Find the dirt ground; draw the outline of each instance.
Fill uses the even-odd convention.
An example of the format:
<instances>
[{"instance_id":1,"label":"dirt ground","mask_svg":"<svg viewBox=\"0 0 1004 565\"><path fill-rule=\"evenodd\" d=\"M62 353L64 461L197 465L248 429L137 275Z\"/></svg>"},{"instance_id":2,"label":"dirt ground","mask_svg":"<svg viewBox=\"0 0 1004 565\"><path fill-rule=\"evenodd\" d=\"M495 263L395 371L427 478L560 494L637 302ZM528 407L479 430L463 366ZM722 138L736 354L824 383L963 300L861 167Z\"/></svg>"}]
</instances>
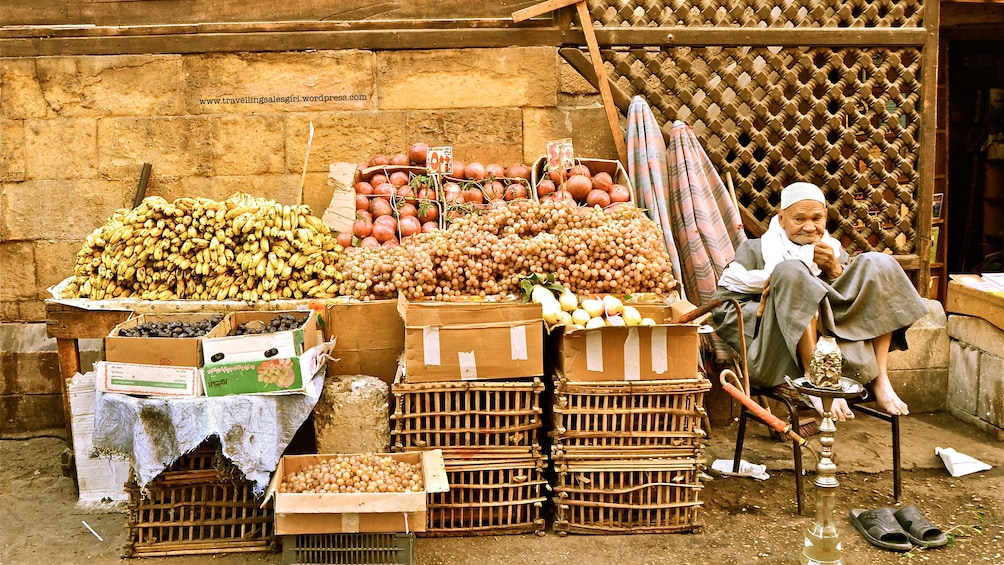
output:
<instances>
[{"instance_id":1,"label":"dirt ground","mask_svg":"<svg viewBox=\"0 0 1004 565\"><path fill-rule=\"evenodd\" d=\"M870 546L845 519L850 509L894 505L886 425L866 417L838 426L836 445L839 483L836 502L836 523L846 563L900 564L905 563L1004 563L1004 444L942 413L904 418L903 437L904 492L900 504L916 504L929 519L951 534L949 547L898 554ZM771 477L763 482L747 478L713 478L703 489L702 532L691 534L600 536L554 534L455 538L418 538L415 550L415 565L452 565L475 564L537 565L541 564L616 565L774 563L797 563L807 527L812 523L814 471L806 474L806 515L796 513L789 444L769 440L762 428L754 427L743 457L749 461L766 464ZM126 562L181 565L211 562L222 565L283 563L280 552L122 560L121 551L127 538L125 513L78 509L73 481L62 476L59 457L66 443L57 437L0 440L0 564L86 563L96 565ZM995 466L992 470L953 479L932 452L935 446L951 447ZM731 456L737 426L714 429L705 452L707 462ZM81 522L89 524L104 540L100 542Z\"/></svg>"}]
</instances>

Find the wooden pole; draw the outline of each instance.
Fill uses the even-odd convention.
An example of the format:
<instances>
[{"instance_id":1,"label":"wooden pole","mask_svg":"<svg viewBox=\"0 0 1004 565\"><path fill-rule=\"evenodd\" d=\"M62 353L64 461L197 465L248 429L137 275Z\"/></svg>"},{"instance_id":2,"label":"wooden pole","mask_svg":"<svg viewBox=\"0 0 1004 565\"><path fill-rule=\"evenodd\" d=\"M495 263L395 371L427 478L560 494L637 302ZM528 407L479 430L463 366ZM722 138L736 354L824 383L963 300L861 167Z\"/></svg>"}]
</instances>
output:
<instances>
[{"instance_id":1,"label":"wooden pole","mask_svg":"<svg viewBox=\"0 0 1004 565\"><path fill-rule=\"evenodd\" d=\"M609 126L618 155L618 159L626 166L627 162L627 153L625 140L620 125L620 114L615 103L607 78L591 18L585 0L548 0L539 4L518 11L513 13L513 20L518 23L527 19L575 4L577 12L586 41L591 61L597 78L597 82Z\"/></svg>"}]
</instances>

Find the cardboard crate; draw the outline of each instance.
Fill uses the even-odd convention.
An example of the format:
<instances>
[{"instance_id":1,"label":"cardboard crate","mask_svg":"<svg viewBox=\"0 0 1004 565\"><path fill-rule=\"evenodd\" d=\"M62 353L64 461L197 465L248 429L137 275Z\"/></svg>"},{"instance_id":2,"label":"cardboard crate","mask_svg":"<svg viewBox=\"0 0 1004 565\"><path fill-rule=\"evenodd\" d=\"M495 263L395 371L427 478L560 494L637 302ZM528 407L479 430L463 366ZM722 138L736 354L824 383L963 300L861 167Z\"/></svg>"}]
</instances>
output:
<instances>
[{"instance_id":1,"label":"cardboard crate","mask_svg":"<svg viewBox=\"0 0 1004 565\"><path fill-rule=\"evenodd\" d=\"M673 316L671 307L660 305L634 304L643 317L651 317L657 322L657 326L606 327L591 329L558 330L555 340L557 368L567 380L577 382L694 379L698 373L699 339L696 324L668 324L663 322Z\"/></svg>"},{"instance_id":2,"label":"cardboard crate","mask_svg":"<svg viewBox=\"0 0 1004 565\"><path fill-rule=\"evenodd\" d=\"M559 378L555 383L552 416L552 455L556 457L572 457L583 460L593 458L610 458L612 453L624 458L666 457L670 456L691 457L700 452L707 435L702 425L705 417L704 396L712 388L709 380L699 376L688 380L631 382L575 383Z\"/></svg>"},{"instance_id":3,"label":"cardboard crate","mask_svg":"<svg viewBox=\"0 0 1004 565\"><path fill-rule=\"evenodd\" d=\"M993 324L998 328L1004 330L1004 286L977 275L963 275L953 274L948 284L947 298L945 307L947 312L977 317L981 318Z\"/></svg>"},{"instance_id":4,"label":"cardboard crate","mask_svg":"<svg viewBox=\"0 0 1004 565\"><path fill-rule=\"evenodd\" d=\"M223 457L216 441L208 440L196 449L180 458L141 490L133 479L125 485L128 497L128 533L124 552L127 557L141 557L269 551L274 550L273 519L271 508L263 505L254 495L254 483L245 479L237 467Z\"/></svg>"},{"instance_id":5,"label":"cardboard crate","mask_svg":"<svg viewBox=\"0 0 1004 565\"><path fill-rule=\"evenodd\" d=\"M400 372L391 389L394 399L395 410L391 417L391 443L393 451L408 451L435 448L442 449L446 457L487 458L493 456L508 458L535 456L541 453L542 415L541 396L545 389L544 383L538 378L505 381L410 383Z\"/></svg>"},{"instance_id":6,"label":"cardboard crate","mask_svg":"<svg viewBox=\"0 0 1004 565\"><path fill-rule=\"evenodd\" d=\"M533 532L543 534L545 522L540 509L547 500L546 492L547 484L544 474L547 465L544 457L492 460L473 459L447 459L445 463L450 485L450 491L431 495L428 504L428 527L419 537L470 536L484 536Z\"/></svg>"},{"instance_id":7,"label":"cardboard crate","mask_svg":"<svg viewBox=\"0 0 1004 565\"><path fill-rule=\"evenodd\" d=\"M631 197L630 202L635 203L636 197L633 185L627 172L618 160L613 160L590 158L574 158L575 164L585 165L593 176L599 172L606 172L611 175L614 184L620 184L626 187ZM545 169L548 160L546 156L540 156L534 163L532 167L532 181L533 191L536 199L536 187L541 180L549 177Z\"/></svg>"},{"instance_id":8,"label":"cardboard crate","mask_svg":"<svg viewBox=\"0 0 1004 565\"><path fill-rule=\"evenodd\" d=\"M403 321L398 314L396 300L378 300L374 301L347 301L330 304L326 311L326 341L335 341L331 355L336 359L328 362L328 375L349 375L358 374L378 377L389 385L393 383L404 348L405 334Z\"/></svg>"},{"instance_id":9,"label":"cardboard crate","mask_svg":"<svg viewBox=\"0 0 1004 565\"><path fill-rule=\"evenodd\" d=\"M703 504L699 495L703 486L699 477L701 461L693 458L660 458L645 460L621 460L615 459L580 461L573 459L556 459L555 511L554 530L560 533L593 534L641 534L699 532L703 525L699 518L699 510Z\"/></svg>"},{"instance_id":10,"label":"cardboard crate","mask_svg":"<svg viewBox=\"0 0 1004 565\"><path fill-rule=\"evenodd\" d=\"M408 382L468 381L536 376L543 375L543 324L540 304L512 302L409 302L402 296L397 305L405 326L405 370Z\"/></svg>"},{"instance_id":11,"label":"cardboard crate","mask_svg":"<svg viewBox=\"0 0 1004 565\"><path fill-rule=\"evenodd\" d=\"M282 545L283 565L318 565L322 564L361 565L412 565L414 557L415 534L391 533L343 533L339 534L303 534L282 536Z\"/></svg>"},{"instance_id":12,"label":"cardboard crate","mask_svg":"<svg viewBox=\"0 0 1004 565\"><path fill-rule=\"evenodd\" d=\"M96 365L96 388L102 391L138 395L184 398L203 396L202 368L203 364L202 337L190 338L158 337L127 337L120 335L123 331L149 322L191 322L224 317L220 313L178 313L174 314L144 314L132 317L118 325L104 339L105 359Z\"/></svg>"},{"instance_id":13,"label":"cardboard crate","mask_svg":"<svg viewBox=\"0 0 1004 565\"><path fill-rule=\"evenodd\" d=\"M426 525L427 497L429 493L446 492L449 488L441 450L432 450L423 452L385 454L399 461L421 463L425 490L416 492L374 493L333 493L329 494L279 493L279 486L287 475L335 456L328 454L284 456L280 461L266 494L266 501L272 499L275 516L275 532L280 535L297 534L415 532L424 531Z\"/></svg>"},{"instance_id":14,"label":"cardboard crate","mask_svg":"<svg viewBox=\"0 0 1004 565\"><path fill-rule=\"evenodd\" d=\"M305 391L313 376L325 367L325 355L332 347L331 342L322 342L317 330L316 316L313 312L299 311L243 311L228 314L212 333L202 340L205 365L203 373L206 396L221 396L229 394L260 393L295 393ZM231 330L239 325L253 320L265 323L281 314L293 314L304 321L297 329L264 334L228 336Z\"/></svg>"}]
</instances>

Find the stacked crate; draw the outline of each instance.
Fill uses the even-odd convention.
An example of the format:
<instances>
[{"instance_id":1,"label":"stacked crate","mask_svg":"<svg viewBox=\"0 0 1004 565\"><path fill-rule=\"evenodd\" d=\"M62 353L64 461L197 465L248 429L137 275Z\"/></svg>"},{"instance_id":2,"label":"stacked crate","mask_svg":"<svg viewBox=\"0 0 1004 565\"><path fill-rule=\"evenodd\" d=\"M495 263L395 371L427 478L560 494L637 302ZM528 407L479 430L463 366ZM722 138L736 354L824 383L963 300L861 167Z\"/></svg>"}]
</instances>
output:
<instances>
[{"instance_id":1,"label":"stacked crate","mask_svg":"<svg viewBox=\"0 0 1004 565\"><path fill-rule=\"evenodd\" d=\"M400 370L392 388L396 406L392 417L392 451L410 451L438 448L442 450L450 485L449 492L431 494L428 503L428 524L425 536L493 535L533 532L543 535L544 521L541 511L546 495L547 481L544 476L547 460L541 449L542 418L541 395L545 387L540 377L482 381L453 381L410 383Z\"/></svg>"},{"instance_id":2,"label":"stacked crate","mask_svg":"<svg viewBox=\"0 0 1004 565\"><path fill-rule=\"evenodd\" d=\"M270 551L274 549L273 514L270 504L262 508L261 500L254 495L254 483L247 480L236 466L222 456L217 442L208 440L199 447L179 459L140 490L133 477L125 486L128 497L128 539L123 552L129 557L145 557L198 554Z\"/></svg>"},{"instance_id":3,"label":"stacked crate","mask_svg":"<svg viewBox=\"0 0 1004 565\"><path fill-rule=\"evenodd\" d=\"M554 381L552 462L554 467L555 529L558 533L603 534L692 532L702 527L699 519L703 439L704 395L710 388L710 382L703 378L657 381L568 382L559 374Z\"/></svg>"}]
</instances>

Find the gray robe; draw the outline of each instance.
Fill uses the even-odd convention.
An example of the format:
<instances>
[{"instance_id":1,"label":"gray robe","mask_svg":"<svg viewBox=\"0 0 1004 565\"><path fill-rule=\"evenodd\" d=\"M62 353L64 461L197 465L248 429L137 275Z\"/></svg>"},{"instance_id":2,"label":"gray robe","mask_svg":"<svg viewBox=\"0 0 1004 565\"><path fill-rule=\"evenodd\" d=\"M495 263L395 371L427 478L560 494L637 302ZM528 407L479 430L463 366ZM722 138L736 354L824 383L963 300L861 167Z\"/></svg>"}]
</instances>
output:
<instances>
[{"instance_id":1,"label":"gray robe","mask_svg":"<svg viewBox=\"0 0 1004 565\"><path fill-rule=\"evenodd\" d=\"M715 295L722 299L736 298L742 306L751 385L759 387L771 387L783 384L786 375L793 379L804 375L796 351L797 343L817 311L820 317L820 334L836 337L843 356L843 375L867 384L877 376L878 367L870 339L893 332L891 350L907 349L906 329L914 322L927 314L927 307L899 264L890 255L874 252L860 254L847 263L847 254L842 251L838 261L845 265L844 272L834 281L827 280L825 274L815 277L802 261L788 260L777 265L771 275L770 289L762 318L757 320L756 315L761 295L736 293L719 286ZM718 335L738 351L739 347L738 326L734 307L727 304L715 309L713 317ZM765 268L760 239L752 239L740 244L734 259L749 270Z\"/></svg>"}]
</instances>

